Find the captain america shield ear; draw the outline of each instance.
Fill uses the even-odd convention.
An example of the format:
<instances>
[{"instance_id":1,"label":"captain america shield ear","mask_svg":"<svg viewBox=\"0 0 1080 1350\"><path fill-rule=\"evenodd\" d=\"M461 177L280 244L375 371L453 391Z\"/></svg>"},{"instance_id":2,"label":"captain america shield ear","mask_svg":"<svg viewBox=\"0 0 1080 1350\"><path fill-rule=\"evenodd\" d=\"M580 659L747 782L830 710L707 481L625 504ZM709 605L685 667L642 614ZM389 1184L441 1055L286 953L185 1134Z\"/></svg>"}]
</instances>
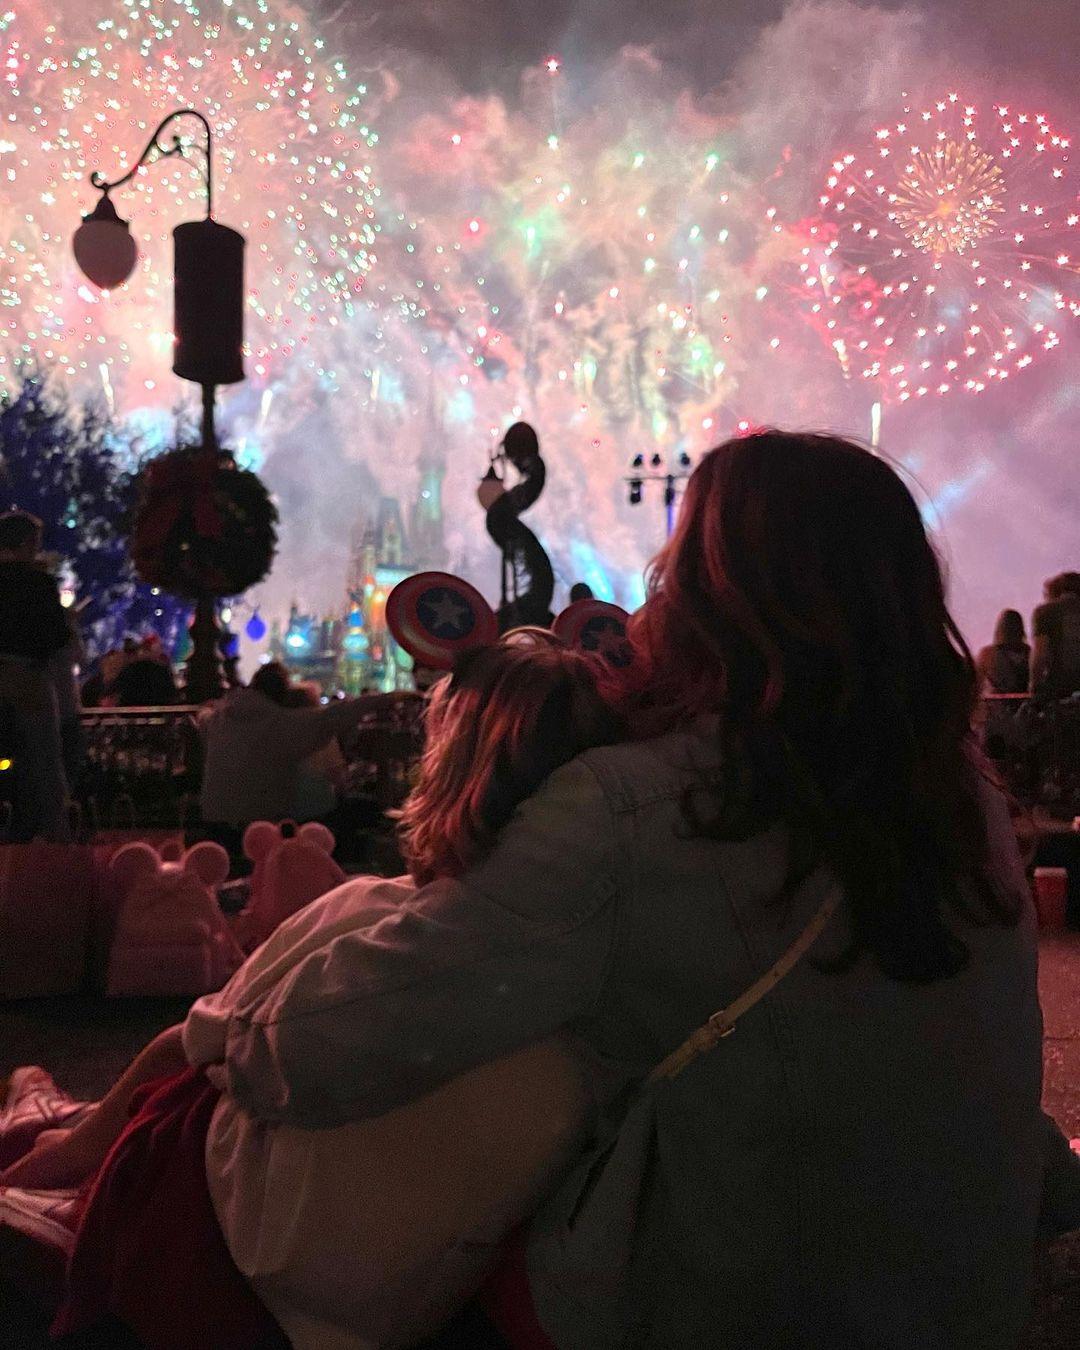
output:
<instances>
[{"instance_id":1,"label":"captain america shield ear","mask_svg":"<svg viewBox=\"0 0 1080 1350\"><path fill-rule=\"evenodd\" d=\"M480 593L466 581L443 572L424 572L404 580L392 589L386 604L386 622L392 636L419 666L437 670L451 670L463 654L495 643L499 637L496 615ZM584 600L573 603L559 614L552 627L554 636L571 648L600 656L617 669L631 664L632 652L625 632L629 614L620 607L597 600Z\"/></svg>"},{"instance_id":2,"label":"captain america shield ear","mask_svg":"<svg viewBox=\"0 0 1080 1350\"><path fill-rule=\"evenodd\" d=\"M572 603L558 615L553 624L553 632L571 648L600 656L616 669L626 669L632 662L632 650L627 635L628 612L618 606L594 599L585 599Z\"/></svg>"},{"instance_id":3,"label":"captain america shield ear","mask_svg":"<svg viewBox=\"0 0 1080 1350\"><path fill-rule=\"evenodd\" d=\"M498 625L494 612L478 591L464 580L443 572L424 572L403 580L391 592L386 603L386 623L394 639L413 659L417 665L435 670L451 670L457 658L469 651L494 644L498 638Z\"/></svg>"}]
</instances>

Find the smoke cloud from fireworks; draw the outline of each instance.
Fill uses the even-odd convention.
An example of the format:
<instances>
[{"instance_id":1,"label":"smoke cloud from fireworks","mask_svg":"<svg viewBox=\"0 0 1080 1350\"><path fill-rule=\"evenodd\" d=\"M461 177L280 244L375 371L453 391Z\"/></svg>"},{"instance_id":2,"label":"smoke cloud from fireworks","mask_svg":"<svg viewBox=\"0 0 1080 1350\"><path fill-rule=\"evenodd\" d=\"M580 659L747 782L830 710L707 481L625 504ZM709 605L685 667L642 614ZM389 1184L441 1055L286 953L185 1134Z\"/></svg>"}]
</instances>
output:
<instances>
[{"instance_id":1,"label":"smoke cloud from fireworks","mask_svg":"<svg viewBox=\"0 0 1080 1350\"><path fill-rule=\"evenodd\" d=\"M547 55L524 63L517 89L503 74L496 94L476 75L466 95L445 61L409 46L378 46L383 28L346 7L319 25L275 0L235 0L261 26L301 22L319 97L367 86L348 114L363 183L304 182L303 226L316 234L312 255L296 255L297 223L270 225L267 244L291 249L282 263L315 283L314 307L287 295L253 331L269 334L263 370L223 401L223 424L279 494L285 524L280 562L259 596L264 611L340 609L352 528L385 495L398 497L406 514L434 466L443 476L447 560L493 596L499 568L473 494L490 449L507 423L524 416L538 425L549 462L549 489L529 518L551 551L561 588L580 578L624 604L638 600L642 567L664 538L660 495L630 508L623 481L634 453L696 456L743 421L831 427L868 437L874 393L845 371L795 298L805 233L838 146L866 144L906 103L959 85L972 101L1035 102L1055 126L1080 127L1080 109L1022 69L995 76L982 39L944 30L934 9L877 8L841 0L794 4L763 28L742 17L736 56L726 6L675 6L679 19L627 20L638 47L599 53L598 27L586 7L570 10ZM980 639L1004 605L1030 610L1043 577L1070 565L1078 508L1069 446L1077 398L1067 374L1077 335L1061 323L1062 346L1006 390L884 411L883 447L915 473L950 564L961 625ZM331 214L363 202L366 256L345 314ZM483 21L473 20L468 43L457 26L479 8L448 3L439 9L447 48L475 72L490 68ZM171 408L177 392L162 355L154 392L111 370L109 392L128 413ZM62 0L47 13L61 27L96 8L115 20L120 0ZM296 319L307 331L301 360L281 360L277 345ZM51 234L75 225L74 196L66 181L62 215L49 216ZM253 283L282 291L252 249ZM4 124L25 114L2 103L0 141L18 139ZM46 22L44 9L19 12L24 31ZM121 213L144 219L145 203L133 193ZM222 206L226 224L246 221Z\"/></svg>"}]
</instances>

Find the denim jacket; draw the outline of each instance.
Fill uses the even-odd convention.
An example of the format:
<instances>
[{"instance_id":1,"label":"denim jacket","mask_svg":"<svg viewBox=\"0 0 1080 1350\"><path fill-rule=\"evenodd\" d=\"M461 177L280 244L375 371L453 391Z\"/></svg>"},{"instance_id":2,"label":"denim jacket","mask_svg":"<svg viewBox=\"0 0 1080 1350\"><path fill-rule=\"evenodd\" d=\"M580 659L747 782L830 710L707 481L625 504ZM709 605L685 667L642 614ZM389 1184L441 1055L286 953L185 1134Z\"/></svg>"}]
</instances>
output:
<instances>
[{"instance_id":1,"label":"denim jacket","mask_svg":"<svg viewBox=\"0 0 1080 1350\"><path fill-rule=\"evenodd\" d=\"M1076 1160L1040 1110L1042 1033L1030 902L1018 926L964 929L973 959L960 975L926 986L896 983L864 959L842 974L822 970L822 960L847 946L842 910L800 966L657 1099L659 1184L640 1226L652 1327L640 1344L655 1347L1001 1350L1014 1345L1029 1308L1033 1247L1049 1158L1053 1163L1057 1227L1080 1225ZM224 990L195 1004L184 1032L191 1062L221 1063L221 1082L240 1104L261 1119L317 1128L380 1114L470 1067L569 1026L581 1043L602 1111L709 1016L741 994L796 938L821 902L821 876L780 905L789 841L781 827L739 843L685 837L680 804L685 789L719 762L715 722L682 733L590 752L555 772L505 829L488 857L457 883L353 882L324 898L321 920L299 915L276 937L289 957L238 998L243 972ZM1026 886L1003 801L987 790L987 821L997 884L1021 891ZM558 1310L544 1305L547 1330L559 1342ZM363 887L362 905L349 907L350 888Z\"/></svg>"}]
</instances>

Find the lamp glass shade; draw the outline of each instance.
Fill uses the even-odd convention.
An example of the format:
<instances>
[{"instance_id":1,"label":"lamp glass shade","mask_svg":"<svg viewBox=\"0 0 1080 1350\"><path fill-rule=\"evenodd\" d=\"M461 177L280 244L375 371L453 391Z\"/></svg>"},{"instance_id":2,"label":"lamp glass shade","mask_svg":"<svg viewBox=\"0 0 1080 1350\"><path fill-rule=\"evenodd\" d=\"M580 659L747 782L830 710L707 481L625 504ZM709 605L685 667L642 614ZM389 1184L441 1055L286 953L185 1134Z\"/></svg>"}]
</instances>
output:
<instances>
[{"instance_id":1,"label":"lamp glass shade","mask_svg":"<svg viewBox=\"0 0 1080 1350\"><path fill-rule=\"evenodd\" d=\"M504 494L503 484L497 475L492 464L482 479L477 490L477 499L482 508L486 511Z\"/></svg>"},{"instance_id":2,"label":"lamp glass shade","mask_svg":"<svg viewBox=\"0 0 1080 1350\"><path fill-rule=\"evenodd\" d=\"M91 282L103 290L113 289L124 283L131 275L138 257L137 246L127 222L120 219L107 195L103 195L93 213L84 217L73 238L73 251L79 267Z\"/></svg>"}]
</instances>

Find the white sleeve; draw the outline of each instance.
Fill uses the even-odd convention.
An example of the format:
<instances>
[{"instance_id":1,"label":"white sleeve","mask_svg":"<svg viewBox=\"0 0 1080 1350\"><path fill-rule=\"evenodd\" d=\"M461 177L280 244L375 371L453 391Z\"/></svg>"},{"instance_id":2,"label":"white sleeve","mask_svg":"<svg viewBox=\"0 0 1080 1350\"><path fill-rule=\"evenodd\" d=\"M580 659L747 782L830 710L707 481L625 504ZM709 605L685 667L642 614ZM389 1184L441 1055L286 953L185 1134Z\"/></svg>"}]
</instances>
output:
<instances>
[{"instance_id":1,"label":"white sleeve","mask_svg":"<svg viewBox=\"0 0 1080 1350\"><path fill-rule=\"evenodd\" d=\"M227 1091L240 1105L261 1119L317 1128L378 1115L471 1068L540 1039L587 1013L597 998L606 972L614 931L614 820L598 782L582 761L558 769L506 827L488 858L457 882L439 881L420 889L409 902L335 936L284 971L280 979L228 1010L214 1030L214 1049L219 1055L223 1031Z\"/></svg>"}]
</instances>

